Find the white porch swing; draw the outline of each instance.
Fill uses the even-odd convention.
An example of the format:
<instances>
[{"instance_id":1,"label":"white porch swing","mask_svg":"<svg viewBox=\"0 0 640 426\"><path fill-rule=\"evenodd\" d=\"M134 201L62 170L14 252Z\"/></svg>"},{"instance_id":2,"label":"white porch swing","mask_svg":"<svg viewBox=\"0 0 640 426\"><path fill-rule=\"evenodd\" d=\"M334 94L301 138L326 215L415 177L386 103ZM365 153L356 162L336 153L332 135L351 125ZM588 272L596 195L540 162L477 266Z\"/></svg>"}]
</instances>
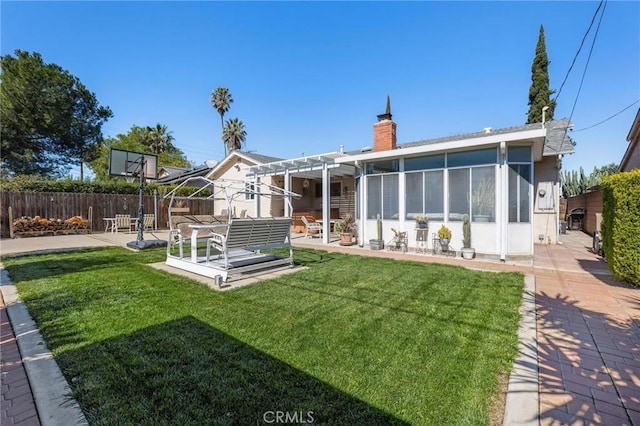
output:
<instances>
[{"instance_id":1,"label":"white porch swing","mask_svg":"<svg viewBox=\"0 0 640 426\"><path fill-rule=\"evenodd\" d=\"M291 199L300 195L266 183L224 179L212 180L202 177L194 177L186 180L163 197L169 200L169 219L170 229L166 263L170 266L215 279L218 285L228 281L271 272L275 270L293 267L293 253L291 245L291 231L292 219L288 217L234 217L234 204L250 199L255 199L256 207L262 198L281 199L288 204L291 212ZM176 201L194 199L212 201L212 215L174 215L171 210ZM222 216L213 214L215 200L222 201L226 208L226 215ZM201 187L188 196L179 196L182 187ZM284 247L289 249L289 256L279 256L274 253L274 248ZM206 241L206 254L198 255L198 242ZM185 256L185 245L190 242L189 255Z\"/></svg>"}]
</instances>

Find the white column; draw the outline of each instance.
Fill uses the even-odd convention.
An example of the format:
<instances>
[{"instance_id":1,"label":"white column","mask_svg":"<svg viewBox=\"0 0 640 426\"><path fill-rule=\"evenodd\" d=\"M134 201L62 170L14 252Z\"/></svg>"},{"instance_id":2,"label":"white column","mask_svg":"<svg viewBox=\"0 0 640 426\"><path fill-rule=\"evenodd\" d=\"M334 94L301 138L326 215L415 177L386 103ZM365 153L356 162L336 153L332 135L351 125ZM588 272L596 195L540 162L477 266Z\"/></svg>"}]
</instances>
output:
<instances>
[{"instance_id":1,"label":"white column","mask_svg":"<svg viewBox=\"0 0 640 426\"><path fill-rule=\"evenodd\" d=\"M506 260L507 244L507 233L509 216L508 207L508 168L506 160L506 142L500 142L500 186L498 207L500 210L499 237L499 248L500 258L502 261Z\"/></svg>"},{"instance_id":2,"label":"white column","mask_svg":"<svg viewBox=\"0 0 640 426\"><path fill-rule=\"evenodd\" d=\"M364 168L358 168L360 177L358 189L358 196L360 204L360 213L359 236L358 238L360 247L364 247L365 237L365 227L367 215L365 203L365 179Z\"/></svg>"},{"instance_id":3,"label":"white column","mask_svg":"<svg viewBox=\"0 0 640 426\"><path fill-rule=\"evenodd\" d=\"M255 184L255 192L254 197L255 209L256 217L259 218L261 217L261 206L260 187L261 177L256 177Z\"/></svg>"},{"instance_id":4,"label":"white column","mask_svg":"<svg viewBox=\"0 0 640 426\"><path fill-rule=\"evenodd\" d=\"M322 176L322 201L323 223L323 244L329 244L330 224L330 175L329 170L326 163L323 163Z\"/></svg>"},{"instance_id":5,"label":"white column","mask_svg":"<svg viewBox=\"0 0 640 426\"><path fill-rule=\"evenodd\" d=\"M291 197L283 197L284 207L284 217L292 217ZM290 172L286 168L284 178L284 189L285 193L289 193L291 186L291 179Z\"/></svg>"}]
</instances>

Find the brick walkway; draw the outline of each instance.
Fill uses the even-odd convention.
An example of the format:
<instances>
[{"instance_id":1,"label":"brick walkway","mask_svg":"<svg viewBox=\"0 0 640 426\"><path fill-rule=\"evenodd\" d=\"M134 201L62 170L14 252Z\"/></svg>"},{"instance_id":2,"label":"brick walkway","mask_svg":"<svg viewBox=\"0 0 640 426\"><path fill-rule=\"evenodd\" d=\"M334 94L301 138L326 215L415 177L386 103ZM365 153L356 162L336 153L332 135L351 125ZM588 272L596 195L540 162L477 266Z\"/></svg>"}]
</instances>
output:
<instances>
[{"instance_id":1,"label":"brick walkway","mask_svg":"<svg viewBox=\"0 0 640 426\"><path fill-rule=\"evenodd\" d=\"M536 245L534 266L536 281L536 297L540 403L540 425L572 425L595 424L640 426L640 290L630 288L618 282L608 273L606 263L589 251L590 241L587 237L582 243L562 246L548 245Z\"/></svg>"},{"instance_id":2,"label":"brick walkway","mask_svg":"<svg viewBox=\"0 0 640 426\"><path fill-rule=\"evenodd\" d=\"M8 318L4 301L0 293L0 381L1 385L0 414L0 422L3 426L18 425L23 426L40 425L30 386L22 362L12 327Z\"/></svg>"}]
</instances>

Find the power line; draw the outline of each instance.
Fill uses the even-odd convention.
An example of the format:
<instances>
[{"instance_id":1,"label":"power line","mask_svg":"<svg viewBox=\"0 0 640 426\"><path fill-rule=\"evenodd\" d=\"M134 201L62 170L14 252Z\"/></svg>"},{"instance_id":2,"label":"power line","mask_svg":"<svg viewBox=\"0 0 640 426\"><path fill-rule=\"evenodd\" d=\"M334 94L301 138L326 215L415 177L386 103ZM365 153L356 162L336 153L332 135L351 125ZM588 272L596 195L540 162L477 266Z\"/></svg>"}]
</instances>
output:
<instances>
[{"instance_id":1,"label":"power line","mask_svg":"<svg viewBox=\"0 0 640 426\"><path fill-rule=\"evenodd\" d=\"M586 39L594 23L598 13L600 9L603 4L604 0L601 0L593 16L589 26L586 32L583 37L579 47L568 70L557 94L554 100L557 102L557 100L560 94L577 59L583 46Z\"/></svg>"},{"instance_id":2,"label":"power line","mask_svg":"<svg viewBox=\"0 0 640 426\"><path fill-rule=\"evenodd\" d=\"M623 109L602 121L599 122L595 124L578 130L573 131L573 133L579 132L590 129L606 122L614 118L620 114L633 106L639 102L640 102L640 98L634 102Z\"/></svg>"},{"instance_id":3,"label":"power line","mask_svg":"<svg viewBox=\"0 0 640 426\"><path fill-rule=\"evenodd\" d=\"M594 36L584 69L576 97L572 107L571 113L569 119L570 124L574 113L584 81L590 60L597 38L599 31L600 26L606 9L606 0L605 0L604 5ZM564 145L564 139L568 136L565 130L560 146Z\"/></svg>"}]
</instances>

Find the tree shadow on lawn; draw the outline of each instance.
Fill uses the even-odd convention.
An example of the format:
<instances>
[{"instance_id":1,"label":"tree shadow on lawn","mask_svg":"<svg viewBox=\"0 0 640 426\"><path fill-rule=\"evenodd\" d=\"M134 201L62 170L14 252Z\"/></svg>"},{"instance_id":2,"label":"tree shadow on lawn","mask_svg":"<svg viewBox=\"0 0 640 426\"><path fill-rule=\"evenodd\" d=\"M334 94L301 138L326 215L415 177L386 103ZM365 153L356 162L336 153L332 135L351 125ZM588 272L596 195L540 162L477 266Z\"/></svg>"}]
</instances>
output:
<instances>
[{"instance_id":1,"label":"tree shadow on lawn","mask_svg":"<svg viewBox=\"0 0 640 426\"><path fill-rule=\"evenodd\" d=\"M91 424L228 424L249 425L273 423L277 412L288 413L290 423L339 424L408 424L315 378L192 317L188 316L60 354L58 361L72 386L74 394Z\"/></svg>"}]
</instances>

